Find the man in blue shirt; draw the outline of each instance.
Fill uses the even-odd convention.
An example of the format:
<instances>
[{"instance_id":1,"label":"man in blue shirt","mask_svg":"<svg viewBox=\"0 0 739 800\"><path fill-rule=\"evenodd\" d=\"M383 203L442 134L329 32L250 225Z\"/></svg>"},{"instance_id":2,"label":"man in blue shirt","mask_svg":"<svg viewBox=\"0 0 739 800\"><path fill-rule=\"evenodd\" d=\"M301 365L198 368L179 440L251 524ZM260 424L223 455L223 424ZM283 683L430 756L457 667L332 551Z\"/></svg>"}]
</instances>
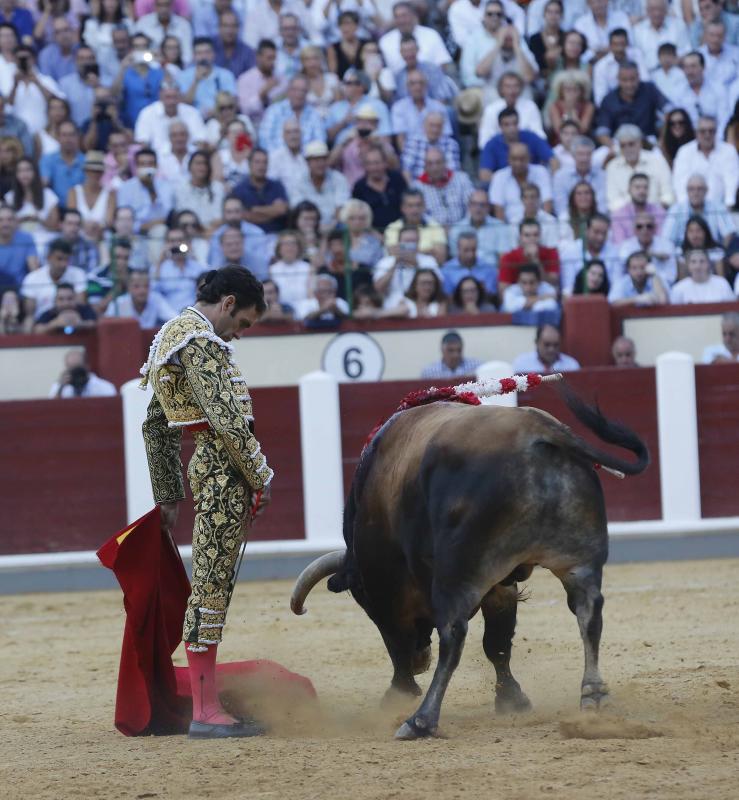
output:
<instances>
[{"instance_id":1,"label":"man in blue shirt","mask_svg":"<svg viewBox=\"0 0 739 800\"><path fill-rule=\"evenodd\" d=\"M256 64L256 59L254 50L239 39L240 21L235 11L227 10L221 14L218 29L218 36L214 38L213 42L215 53L215 64L230 71L235 79Z\"/></svg>"},{"instance_id":2,"label":"man in blue shirt","mask_svg":"<svg viewBox=\"0 0 739 800\"><path fill-rule=\"evenodd\" d=\"M237 197L232 196L225 199L223 206L223 216L224 224L215 230L210 239L210 244L208 252L208 267L215 269L219 268L227 263L227 259L222 242L223 233L230 229L240 230L243 244L242 252L239 258L241 263L252 271L256 277L263 281L268 275L269 260L272 254L274 237L266 233L259 227L243 219L244 206L241 200Z\"/></svg>"},{"instance_id":3,"label":"man in blue shirt","mask_svg":"<svg viewBox=\"0 0 739 800\"><path fill-rule=\"evenodd\" d=\"M485 145L480 157L479 180L485 183L489 183L493 172L508 166L508 150L510 144L521 142L527 146L530 154L530 163L547 166L555 156L547 141L530 131L519 129L519 114L514 108L504 108L498 116L500 133L492 137Z\"/></svg>"},{"instance_id":4,"label":"man in blue shirt","mask_svg":"<svg viewBox=\"0 0 739 800\"><path fill-rule=\"evenodd\" d=\"M85 44L78 48L75 58L76 70L60 79L59 86L64 92L70 107L72 119L80 129L91 119L95 92L94 86L99 85L99 68L95 61L94 51Z\"/></svg>"},{"instance_id":5,"label":"man in blue shirt","mask_svg":"<svg viewBox=\"0 0 739 800\"><path fill-rule=\"evenodd\" d=\"M0 0L0 23L6 23L12 25L16 32L19 40L23 40L27 43L32 43L33 37L34 22L31 12L24 8L19 8L17 0Z\"/></svg>"},{"instance_id":6,"label":"man in blue shirt","mask_svg":"<svg viewBox=\"0 0 739 800\"><path fill-rule=\"evenodd\" d=\"M215 59L215 53L212 40L202 37L194 40L193 50L194 56L194 62L179 75L177 82L183 94L183 102L193 105L200 111L204 118L212 116L216 103L216 96L221 90L235 95L236 86L234 75L227 69L214 65Z\"/></svg>"},{"instance_id":7,"label":"man in blue shirt","mask_svg":"<svg viewBox=\"0 0 739 800\"><path fill-rule=\"evenodd\" d=\"M623 124L634 124L642 131L644 136L653 140L656 135L657 113L669 110L670 103L653 84L640 81L637 65L631 62L624 62L618 69L618 87L607 94L599 108L596 118L596 139L602 145L611 147L613 143L613 134Z\"/></svg>"},{"instance_id":8,"label":"man in blue shirt","mask_svg":"<svg viewBox=\"0 0 739 800\"><path fill-rule=\"evenodd\" d=\"M164 71L153 59L151 51L151 41L145 34L137 33L131 38L132 52L123 61L126 65L122 78L122 87L120 108L122 121L127 128L134 130L138 116L142 109L158 99L161 86L165 75Z\"/></svg>"},{"instance_id":9,"label":"man in blue shirt","mask_svg":"<svg viewBox=\"0 0 739 800\"><path fill-rule=\"evenodd\" d=\"M83 183L84 179L83 167L84 163L84 156L79 147L79 136L76 126L71 120L60 123L58 130L60 148L58 152L48 154L42 157L39 166L41 176L46 183L55 193L59 199L60 206L64 207L69 190L75 185Z\"/></svg>"},{"instance_id":10,"label":"man in blue shirt","mask_svg":"<svg viewBox=\"0 0 739 800\"><path fill-rule=\"evenodd\" d=\"M67 16L58 16L53 21L53 31L54 41L46 45L39 53L38 62L39 71L58 82L63 76L75 73L75 55L77 48L75 42L76 36Z\"/></svg>"},{"instance_id":11,"label":"man in blue shirt","mask_svg":"<svg viewBox=\"0 0 739 800\"><path fill-rule=\"evenodd\" d=\"M287 97L283 100L269 105L263 117L259 130L259 144L268 152L283 146L283 125L288 119L293 118L297 119L301 128L301 143L305 145L312 141L326 141L326 130L320 114L315 108L306 103L309 88L307 78L301 75L297 75L290 80L287 91Z\"/></svg>"},{"instance_id":12,"label":"man in blue shirt","mask_svg":"<svg viewBox=\"0 0 739 800\"><path fill-rule=\"evenodd\" d=\"M135 158L135 175L121 185L118 191L118 206L130 206L135 212L134 233L155 235L153 229L163 225L174 204L174 197L172 187L168 181L156 177L157 169L157 157L153 150L146 148L137 151Z\"/></svg>"},{"instance_id":13,"label":"man in blue shirt","mask_svg":"<svg viewBox=\"0 0 739 800\"><path fill-rule=\"evenodd\" d=\"M17 230L17 222L15 213L9 207L2 207L0 211L0 291L9 288L18 289L28 272L38 268L39 264L37 252L32 236L28 233Z\"/></svg>"},{"instance_id":14,"label":"man in blue shirt","mask_svg":"<svg viewBox=\"0 0 739 800\"><path fill-rule=\"evenodd\" d=\"M489 295L495 295L497 291L497 271L495 267L479 260L477 256L477 234L471 230L460 233L457 242L457 257L448 261L442 268L443 284L445 292L452 296L461 279L472 276L483 285Z\"/></svg>"},{"instance_id":15,"label":"man in blue shirt","mask_svg":"<svg viewBox=\"0 0 739 800\"><path fill-rule=\"evenodd\" d=\"M267 178L268 164L268 153L260 148L255 148L249 158L250 174L234 188L231 196L239 199L244 206L243 219L261 228L265 233L275 233L283 229L286 221L286 215L289 208L286 191L281 182Z\"/></svg>"}]
</instances>

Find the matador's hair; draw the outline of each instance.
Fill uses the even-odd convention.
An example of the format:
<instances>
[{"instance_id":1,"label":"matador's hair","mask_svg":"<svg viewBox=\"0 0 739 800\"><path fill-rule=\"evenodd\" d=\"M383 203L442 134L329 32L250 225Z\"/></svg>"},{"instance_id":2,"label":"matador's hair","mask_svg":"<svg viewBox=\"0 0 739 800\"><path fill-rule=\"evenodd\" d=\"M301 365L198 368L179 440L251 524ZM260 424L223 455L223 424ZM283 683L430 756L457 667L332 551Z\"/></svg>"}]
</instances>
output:
<instances>
[{"instance_id":1,"label":"matador's hair","mask_svg":"<svg viewBox=\"0 0 739 800\"><path fill-rule=\"evenodd\" d=\"M227 266L216 270L211 270L202 276L198 291L197 300L206 303L218 303L223 296L232 295L236 298L236 306L239 310L254 306L259 314L266 310L262 283L245 267L235 266Z\"/></svg>"}]
</instances>

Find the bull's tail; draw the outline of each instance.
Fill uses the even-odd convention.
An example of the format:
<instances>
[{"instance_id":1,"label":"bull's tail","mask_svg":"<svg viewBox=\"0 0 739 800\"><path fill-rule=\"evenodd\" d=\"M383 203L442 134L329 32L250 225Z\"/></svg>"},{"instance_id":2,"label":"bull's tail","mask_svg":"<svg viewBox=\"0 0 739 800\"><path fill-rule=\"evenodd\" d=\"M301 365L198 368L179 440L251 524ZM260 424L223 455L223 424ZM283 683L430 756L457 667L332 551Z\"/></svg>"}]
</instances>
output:
<instances>
[{"instance_id":1,"label":"bull's tail","mask_svg":"<svg viewBox=\"0 0 739 800\"><path fill-rule=\"evenodd\" d=\"M642 473L650 463L650 457L646 445L632 430L620 423L607 419L602 413L599 407L588 405L565 384L561 382L560 390L567 405L578 420L604 442L627 449L636 454L636 461L628 461L605 452L573 434L578 450L593 462L622 472L627 475L636 475Z\"/></svg>"}]
</instances>

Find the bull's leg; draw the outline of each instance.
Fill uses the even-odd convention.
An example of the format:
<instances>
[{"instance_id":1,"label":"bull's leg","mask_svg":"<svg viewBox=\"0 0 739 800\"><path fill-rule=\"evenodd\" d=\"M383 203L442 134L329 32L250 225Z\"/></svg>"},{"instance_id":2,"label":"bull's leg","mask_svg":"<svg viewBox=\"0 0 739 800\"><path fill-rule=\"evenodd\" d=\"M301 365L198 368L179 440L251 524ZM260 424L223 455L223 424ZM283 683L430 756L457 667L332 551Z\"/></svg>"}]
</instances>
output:
<instances>
[{"instance_id":1,"label":"bull's leg","mask_svg":"<svg viewBox=\"0 0 739 800\"><path fill-rule=\"evenodd\" d=\"M584 647L585 665L581 693L581 709L598 708L608 695L608 689L599 672L598 663L599 646L602 629L602 610L604 599L601 593L602 567L578 567L558 576L562 582L567 593L567 600L570 610L576 615Z\"/></svg>"},{"instance_id":2,"label":"bull's leg","mask_svg":"<svg viewBox=\"0 0 739 800\"><path fill-rule=\"evenodd\" d=\"M496 691L495 704L496 712L503 713L526 711L531 708L531 703L512 674L510 668L510 658L516 622L518 595L517 586L514 584L510 586L498 585L484 598L481 607L485 623L483 642L483 648L487 657L492 663L496 672Z\"/></svg>"},{"instance_id":3,"label":"bull's leg","mask_svg":"<svg viewBox=\"0 0 739 800\"><path fill-rule=\"evenodd\" d=\"M414 679L416 652L416 632L414 628L407 630L402 630L394 626L386 625L378 625L381 634L393 664L394 672L390 688L385 696L385 701L391 701L394 693L398 693L415 696L420 696L423 692Z\"/></svg>"},{"instance_id":4,"label":"bull's leg","mask_svg":"<svg viewBox=\"0 0 739 800\"><path fill-rule=\"evenodd\" d=\"M467 619L468 615L456 617L437 626L439 634L439 656L435 672L429 689L420 707L398 730L395 736L399 739L413 739L436 734L441 706L450 679L460 660L468 627Z\"/></svg>"}]
</instances>

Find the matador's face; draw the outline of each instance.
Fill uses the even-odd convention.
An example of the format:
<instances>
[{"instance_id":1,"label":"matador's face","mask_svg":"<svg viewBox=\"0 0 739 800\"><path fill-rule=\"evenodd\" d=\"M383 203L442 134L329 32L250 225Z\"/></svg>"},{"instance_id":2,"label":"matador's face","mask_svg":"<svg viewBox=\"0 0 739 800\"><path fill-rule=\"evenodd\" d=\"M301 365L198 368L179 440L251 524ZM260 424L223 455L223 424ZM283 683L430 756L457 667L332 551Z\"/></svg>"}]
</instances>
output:
<instances>
[{"instance_id":1,"label":"matador's face","mask_svg":"<svg viewBox=\"0 0 739 800\"><path fill-rule=\"evenodd\" d=\"M236 308L234 296L223 297L218 319L213 323L216 334L225 341L238 340L244 332L257 323L261 316L254 306L246 308Z\"/></svg>"}]
</instances>

